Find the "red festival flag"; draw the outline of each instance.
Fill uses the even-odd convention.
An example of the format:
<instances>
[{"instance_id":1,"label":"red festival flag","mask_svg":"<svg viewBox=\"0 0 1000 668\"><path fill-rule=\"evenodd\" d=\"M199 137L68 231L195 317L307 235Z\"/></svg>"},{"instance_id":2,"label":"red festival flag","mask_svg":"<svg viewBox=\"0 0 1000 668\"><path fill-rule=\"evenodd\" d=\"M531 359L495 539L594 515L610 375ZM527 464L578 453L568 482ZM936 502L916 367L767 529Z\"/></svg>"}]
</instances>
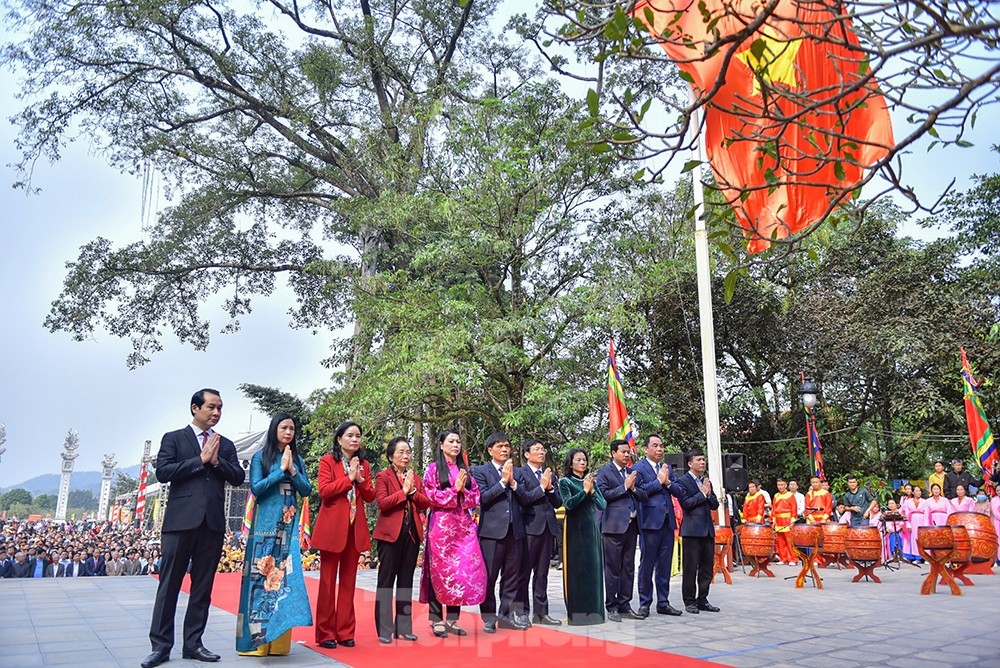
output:
<instances>
[{"instance_id":1,"label":"red festival flag","mask_svg":"<svg viewBox=\"0 0 1000 668\"><path fill-rule=\"evenodd\" d=\"M699 95L715 91L705 109L704 145L717 182L747 236L750 254L768 249L771 239L790 236L821 220L836 194L852 191L863 178L865 170L885 157L894 140L887 106L841 3L830 0L776 0L773 11L754 32L746 29L760 18L761 3L754 0L638 0L632 14L650 30Z\"/></svg>"},{"instance_id":2,"label":"red festival flag","mask_svg":"<svg viewBox=\"0 0 1000 668\"><path fill-rule=\"evenodd\" d=\"M139 484L137 495L135 517L136 521L141 525L144 518L144 514L146 499L146 492L148 473L147 468L148 464L144 459L141 465Z\"/></svg>"},{"instance_id":3,"label":"red festival flag","mask_svg":"<svg viewBox=\"0 0 1000 668\"><path fill-rule=\"evenodd\" d=\"M249 534L252 522L255 505L255 497L252 491L248 491L248 495L246 501L245 510L241 530L245 537Z\"/></svg>"},{"instance_id":4,"label":"red festival flag","mask_svg":"<svg viewBox=\"0 0 1000 668\"><path fill-rule=\"evenodd\" d=\"M611 339L609 348L608 369L609 432L609 440L624 439L628 442L634 460L637 453L637 449L632 428L624 401L624 394L617 366L613 339Z\"/></svg>"},{"instance_id":5,"label":"red festival flag","mask_svg":"<svg viewBox=\"0 0 1000 668\"><path fill-rule=\"evenodd\" d=\"M310 504L309 497L303 498L301 516L299 521L300 547L303 550L308 550L311 545L311 535L312 531L311 524Z\"/></svg>"},{"instance_id":6,"label":"red festival flag","mask_svg":"<svg viewBox=\"0 0 1000 668\"><path fill-rule=\"evenodd\" d=\"M998 460L998 454L990 426L977 391L980 383L975 379L968 361L964 348L961 348L962 372L964 391L964 401L970 439L972 449L980 464L983 476L986 480L986 488L991 493L997 481L990 479L994 464Z\"/></svg>"},{"instance_id":7,"label":"red festival flag","mask_svg":"<svg viewBox=\"0 0 1000 668\"><path fill-rule=\"evenodd\" d=\"M811 475L817 477L821 480L825 480L825 474L822 453L822 448L815 425L815 417L812 409L806 407L806 427Z\"/></svg>"}]
</instances>

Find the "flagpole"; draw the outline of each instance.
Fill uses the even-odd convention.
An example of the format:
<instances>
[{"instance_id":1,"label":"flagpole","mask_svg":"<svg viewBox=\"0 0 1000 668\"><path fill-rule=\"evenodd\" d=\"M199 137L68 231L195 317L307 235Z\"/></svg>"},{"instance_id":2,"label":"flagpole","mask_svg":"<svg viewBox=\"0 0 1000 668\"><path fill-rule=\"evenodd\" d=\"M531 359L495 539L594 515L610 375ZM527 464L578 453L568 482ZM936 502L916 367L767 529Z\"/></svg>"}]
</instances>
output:
<instances>
[{"instance_id":1,"label":"flagpole","mask_svg":"<svg viewBox=\"0 0 1000 668\"><path fill-rule=\"evenodd\" d=\"M721 503L725 503L725 490L723 485L721 444L720 440L718 399L710 266L708 246L708 234L705 220L704 193L701 178L701 165L705 160L700 108L694 107L691 116L691 130L694 134L694 147L695 159L698 163L692 171L694 201L695 205L695 241L700 333L702 356L705 421L707 444L708 472L715 492ZM720 507L719 526L725 526L728 512ZM693 104L696 100L694 90L690 88L690 98Z\"/></svg>"}]
</instances>

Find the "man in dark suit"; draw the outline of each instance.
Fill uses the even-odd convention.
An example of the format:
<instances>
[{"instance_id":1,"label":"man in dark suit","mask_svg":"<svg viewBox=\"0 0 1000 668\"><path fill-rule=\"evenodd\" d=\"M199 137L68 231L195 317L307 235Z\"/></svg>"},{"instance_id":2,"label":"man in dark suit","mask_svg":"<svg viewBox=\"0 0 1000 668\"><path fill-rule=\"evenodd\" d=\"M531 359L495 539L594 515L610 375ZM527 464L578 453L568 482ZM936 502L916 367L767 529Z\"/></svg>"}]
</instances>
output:
<instances>
[{"instance_id":1,"label":"man in dark suit","mask_svg":"<svg viewBox=\"0 0 1000 668\"><path fill-rule=\"evenodd\" d=\"M521 510L521 498L523 493L514 474L514 467L511 459L509 438L500 431L487 437L487 448L491 461L473 468L472 472L480 491L480 520L478 530L480 543L488 574L486 598L480 607L486 633L495 633L497 627L524 631L531 623L519 614L527 602L520 600L522 572L522 553L525 534ZM498 577L501 573L499 611L497 606L496 587Z\"/></svg>"},{"instance_id":2,"label":"man in dark suit","mask_svg":"<svg viewBox=\"0 0 1000 668\"><path fill-rule=\"evenodd\" d=\"M220 656L206 650L201 641L207 620L215 572L220 559L226 527L224 504L226 483L236 486L243 484L245 473L239 463L234 444L214 431L222 412L222 401L218 391L206 388L195 393L191 399L192 424L163 436L157 457L156 474L160 483L170 483L169 496L161 528L162 564L150 629L152 652L142 663L142 668L152 668L168 660L174 641L174 619L181 582L190 562L191 590L184 622L183 658L211 662L218 661Z\"/></svg>"},{"instance_id":3,"label":"man in dark suit","mask_svg":"<svg viewBox=\"0 0 1000 668\"><path fill-rule=\"evenodd\" d=\"M81 577L86 575L83 557L84 556L82 552L78 552L73 555L71 560L66 564L63 572L63 576L68 577Z\"/></svg>"},{"instance_id":4,"label":"man in dark suit","mask_svg":"<svg viewBox=\"0 0 1000 668\"><path fill-rule=\"evenodd\" d=\"M719 608L708 603L708 594L714 567L714 543L715 529L710 512L719 508L719 501L706 474L707 461L704 453L699 450L690 450L685 455L688 472L678 478L674 486L682 492L680 499L684 514L680 530L683 544L682 581L682 593L686 611L695 615L702 611L718 612Z\"/></svg>"},{"instance_id":5,"label":"man in dark suit","mask_svg":"<svg viewBox=\"0 0 1000 668\"><path fill-rule=\"evenodd\" d=\"M646 457L632 467L637 474L637 486L647 493L647 499L641 502L638 509L640 550L641 554L638 575L639 606L638 614L644 617L648 616L653 602L654 580L655 573L656 609L658 614L677 616L683 613L669 604L670 579L676 526L672 491L677 479L670 465L663 462L664 447L659 434L649 434L645 440Z\"/></svg>"},{"instance_id":6,"label":"man in dark suit","mask_svg":"<svg viewBox=\"0 0 1000 668\"><path fill-rule=\"evenodd\" d=\"M631 455L628 441L617 439L610 443L612 461L597 472L596 483L607 503L601 517L602 544L604 560L605 602L608 621L621 622L622 618L643 619L630 605L634 589L635 555L638 532L638 508L647 498L646 492L637 486L637 473L630 469Z\"/></svg>"},{"instance_id":7,"label":"man in dark suit","mask_svg":"<svg viewBox=\"0 0 1000 668\"><path fill-rule=\"evenodd\" d=\"M11 564L10 573L9 577L14 578L28 578L32 577L33 566L27 559L27 555L22 551L18 551L15 555L14 561Z\"/></svg>"},{"instance_id":8,"label":"man in dark suit","mask_svg":"<svg viewBox=\"0 0 1000 668\"><path fill-rule=\"evenodd\" d=\"M544 444L536 439L528 439L522 447L522 456L527 463L515 471L518 488L523 490L523 500L522 513L526 535L526 547L523 560L520 598L527 607L529 582L534 574L531 584L531 600L534 613L531 622L540 624L558 626L562 622L549 616L547 593L550 560L556 535L559 529L555 512L562 504L556 476L551 469L545 466L547 450ZM526 606L522 612L526 617L529 611Z\"/></svg>"}]
</instances>

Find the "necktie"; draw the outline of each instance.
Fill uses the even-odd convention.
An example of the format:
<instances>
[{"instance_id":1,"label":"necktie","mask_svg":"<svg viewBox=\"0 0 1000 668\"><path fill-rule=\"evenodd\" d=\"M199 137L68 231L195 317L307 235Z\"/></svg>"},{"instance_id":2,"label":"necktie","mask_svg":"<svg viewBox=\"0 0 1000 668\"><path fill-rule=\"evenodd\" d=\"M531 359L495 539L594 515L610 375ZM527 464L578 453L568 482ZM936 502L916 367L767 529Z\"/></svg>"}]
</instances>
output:
<instances>
[{"instance_id":1,"label":"necktie","mask_svg":"<svg viewBox=\"0 0 1000 668\"><path fill-rule=\"evenodd\" d=\"M535 471L536 478L539 482L541 481L542 473L540 469Z\"/></svg>"},{"instance_id":2,"label":"necktie","mask_svg":"<svg viewBox=\"0 0 1000 668\"><path fill-rule=\"evenodd\" d=\"M200 436L201 436L201 446L203 450L206 445L209 437L209 433L207 431L203 431Z\"/></svg>"},{"instance_id":3,"label":"necktie","mask_svg":"<svg viewBox=\"0 0 1000 668\"><path fill-rule=\"evenodd\" d=\"M625 468L621 468L620 471L620 475L623 481L624 481L625 477L626 477Z\"/></svg>"},{"instance_id":4,"label":"necktie","mask_svg":"<svg viewBox=\"0 0 1000 668\"><path fill-rule=\"evenodd\" d=\"M354 523L357 513L357 509L355 501L356 497L353 482L350 488L349 487L348 496L350 509L349 514L349 520L352 525ZM346 475L349 475L349 465L347 461L343 460L344 471Z\"/></svg>"}]
</instances>

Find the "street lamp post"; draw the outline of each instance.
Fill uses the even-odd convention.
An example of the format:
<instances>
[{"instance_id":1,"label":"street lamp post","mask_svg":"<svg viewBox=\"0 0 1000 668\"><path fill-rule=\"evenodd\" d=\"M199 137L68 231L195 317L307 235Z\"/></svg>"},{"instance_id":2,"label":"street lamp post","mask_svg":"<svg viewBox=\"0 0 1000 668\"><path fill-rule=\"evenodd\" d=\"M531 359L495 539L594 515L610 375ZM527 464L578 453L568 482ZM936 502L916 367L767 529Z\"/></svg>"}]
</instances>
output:
<instances>
[{"instance_id":1,"label":"street lamp post","mask_svg":"<svg viewBox=\"0 0 1000 668\"><path fill-rule=\"evenodd\" d=\"M811 476L818 476L822 481L825 477L822 460L821 448L816 427L815 407L818 400L819 386L811 377L805 376L804 371L801 375L801 384L798 390L798 394L805 411L805 420Z\"/></svg>"}]
</instances>

